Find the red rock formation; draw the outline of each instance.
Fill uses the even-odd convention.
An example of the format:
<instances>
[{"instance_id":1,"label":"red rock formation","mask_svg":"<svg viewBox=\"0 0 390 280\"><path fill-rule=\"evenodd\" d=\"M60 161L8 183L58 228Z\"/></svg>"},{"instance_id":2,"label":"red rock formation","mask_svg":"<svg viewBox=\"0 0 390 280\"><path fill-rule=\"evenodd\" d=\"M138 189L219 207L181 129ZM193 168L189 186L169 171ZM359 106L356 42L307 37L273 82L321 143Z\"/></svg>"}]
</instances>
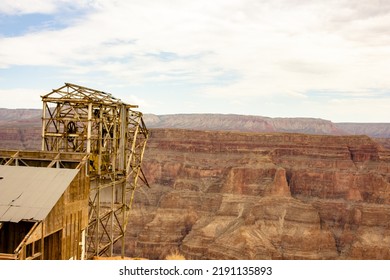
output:
<instances>
[{"instance_id":1,"label":"red rock formation","mask_svg":"<svg viewBox=\"0 0 390 280\"><path fill-rule=\"evenodd\" d=\"M40 148L41 137L40 134L41 128L34 123L30 125L28 123L23 126L17 125L11 123L11 124L4 125L0 126L0 149L14 149L31 150L35 150Z\"/></svg>"},{"instance_id":2,"label":"red rock formation","mask_svg":"<svg viewBox=\"0 0 390 280\"><path fill-rule=\"evenodd\" d=\"M152 258L164 258L168 252L178 248L188 259L378 259L390 257L390 241L387 237L390 229L390 153L368 137L362 136L319 136L296 134L267 134L173 130L153 130L145 156L145 169L152 188L139 193L136 202L139 207L144 207L149 219L143 221L140 215L139 224L129 231L134 246L126 252L130 255Z\"/></svg>"},{"instance_id":3,"label":"red rock formation","mask_svg":"<svg viewBox=\"0 0 390 280\"><path fill-rule=\"evenodd\" d=\"M389 149L390 149L390 138L376 138L375 141L381 144L384 148Z\"/></svg>"},{"instance_id":4,"label":"red rock formation","mask_svg":"<svg viewBox=\"0 0 390 280\"><path fill-rule=\"evenodd\" d=\"M151 185L151 189L143 188L138 191L127 231L127 256L163 259L169 253L178 249L188 258L193 259L390 259L390 153L385 144L381 146L367 136L335 136L271 133L244 133L215 131L171 130L156 129L152 131L145 155L144 170ZM40 149L40 120L25 119L18 122L2 123L0 131L0 148Z\"/></svg>"},{"instance_id":5,"label":"red rock formation","mask_svg":"<svg viewBox=\"0 0 390 280\"><path fill-rule=\"evenodd\" d=\"M186 129L209 130L224 130L248 132L293 132L317 134L347 134L335 124L327 120L311 118L272 118L260 116L235 115L231 114L176 114L174 115L146 115L145 120L148 127L153 128L171 128Z\"/></svg>"}]
</instances>

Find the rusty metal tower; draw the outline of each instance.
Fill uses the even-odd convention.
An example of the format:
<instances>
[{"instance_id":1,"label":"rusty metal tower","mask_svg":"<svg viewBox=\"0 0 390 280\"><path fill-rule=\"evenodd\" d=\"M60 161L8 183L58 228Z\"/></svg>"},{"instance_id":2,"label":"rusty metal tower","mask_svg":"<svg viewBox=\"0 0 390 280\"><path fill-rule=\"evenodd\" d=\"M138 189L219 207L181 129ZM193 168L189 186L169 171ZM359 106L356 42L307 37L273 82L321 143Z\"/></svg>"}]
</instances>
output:
<instances>
[{"instance_id":1,"label":"rusty metal tower","mask_svg":"<svg viewBox=\"0 0 390 280\"><path fill-rule=\"evenodd\" d=\"M42 151L76 152L89 154L89 168L88 172L90 183L89 210L89 220L86 237L86 258L90 259L95 256L113 256L114 243L121 242L121 255L124 256L125 242L125 234L133 198L139 179L148 185L141 168L142 161L148 136L148 131L144 123L141 112L133 111L139 106L127 104L107 93L68 83L61 87L54 90L50 93L42 96L43 105L42 122Z\"/></svg>"}]
</instances>

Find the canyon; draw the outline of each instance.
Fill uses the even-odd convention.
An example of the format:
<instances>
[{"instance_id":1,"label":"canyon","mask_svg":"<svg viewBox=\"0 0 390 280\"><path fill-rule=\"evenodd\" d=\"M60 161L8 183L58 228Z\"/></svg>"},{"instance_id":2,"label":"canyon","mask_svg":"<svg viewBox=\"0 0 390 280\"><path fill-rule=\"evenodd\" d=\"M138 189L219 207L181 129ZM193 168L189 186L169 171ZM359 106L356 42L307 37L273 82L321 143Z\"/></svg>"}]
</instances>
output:
<instances>
[{"instance_id":1,"label":"canyon","mask_svg":"<svg viewBox=\"0 0 390 280\"><path fill-rule=\"evenodd\" d=\"M137 194L127 237L127 254L159 259L172 250L179 250L187 259L390 259L390 152L367 136L341 136L267 133L251 133L196 131L172 129L153 129L145 156L144 170L152 188L141 188Z\"/></svg>"},{"instance_id":2,"label":"canyon","mask_svg":"<svg viewBox=\"0 0 390 280\"><path fill-rule=\"evenodd\" d=\"M365 135L346 135L362 132L362 126L357 125L349 131L331 122L317 119L295 119L295 125L292 120L255 117L238 118L231 115L195 115L191 121L191 115L165 116L147 115L145 120L150 130L150 136L144 158L143 169L151 187L142 186L137 190L126 235L126 256L154 259L163 259L172 252L178 252L188 259L390 259L390 153L387 132L388 126L382 124L378 140ZM30 112L23 118L17 117L0 120L0 149L40 149L40 115L35 116ZM366 134L376 132L372 127L365 130ZM282 128L291 126L289 131Z\"/></svg>"}]
</instances>

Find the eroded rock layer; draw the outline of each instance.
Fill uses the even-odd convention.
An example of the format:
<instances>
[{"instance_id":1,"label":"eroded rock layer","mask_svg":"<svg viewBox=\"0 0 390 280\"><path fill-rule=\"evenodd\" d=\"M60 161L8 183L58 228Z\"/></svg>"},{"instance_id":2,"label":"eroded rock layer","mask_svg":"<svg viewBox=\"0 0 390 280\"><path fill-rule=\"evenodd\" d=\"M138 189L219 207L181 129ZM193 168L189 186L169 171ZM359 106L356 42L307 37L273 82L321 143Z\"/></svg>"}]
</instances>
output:
<instances>
[{"instance_id":1,"label":"eroded rock layer","mask_svg":"<svg viewBox=\"0 0 390 280\"><path fill-rule=\"evenodd\" d=\"M126 252L128 256L161 259L170 253L179 251L189 259L390 259L390 156L388 139L380 139L381 146L367 136L336 136L270 133L248 133L167 129L152 129L145 156L143 168L152 188L139 188L127 231ZM40 120L29 116L21 123L5 122L1 124L0 139L0 149L40 149Z\"/></svg>"},{"instance_id":2,"label":"eroded rock layer","mask_svg":"<svg viewBox=\"0 0 390 280\"><path fill-rule=\"evenodd\" d=\"M329 136L294 134L271 134L191 131L187 130L157 130L153 130L145 155L144 170L152 188L139 190L128 230L126 255L158 259L174 251L179 251L189 259L390 259L390 152L366 136Z\"/></svg>"}]
</instances>

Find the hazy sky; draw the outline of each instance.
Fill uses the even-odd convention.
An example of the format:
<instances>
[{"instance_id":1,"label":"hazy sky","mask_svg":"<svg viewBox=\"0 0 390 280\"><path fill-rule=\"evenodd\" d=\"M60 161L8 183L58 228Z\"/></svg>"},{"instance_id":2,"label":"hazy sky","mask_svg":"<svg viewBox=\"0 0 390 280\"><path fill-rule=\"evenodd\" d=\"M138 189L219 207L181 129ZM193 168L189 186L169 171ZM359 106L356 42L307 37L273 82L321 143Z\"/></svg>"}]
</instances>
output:
<instances>
[{"instance_id":1,"label":"hazy sky","mask_svg":"<svg viewBox=\"0 0 390 280\"><path fill-rule=\"evenodd\" d=\"M41 96L68 82L108 92L128 103L139 105L142 112L160 114L187 113L226 113L283 117L316 117L334 121L369 122L390 122L390 1L386 0L161 0L157 1L133 0L1 0L0 9L0 108L41 108Z\"/></svg>"}]
</instances>

